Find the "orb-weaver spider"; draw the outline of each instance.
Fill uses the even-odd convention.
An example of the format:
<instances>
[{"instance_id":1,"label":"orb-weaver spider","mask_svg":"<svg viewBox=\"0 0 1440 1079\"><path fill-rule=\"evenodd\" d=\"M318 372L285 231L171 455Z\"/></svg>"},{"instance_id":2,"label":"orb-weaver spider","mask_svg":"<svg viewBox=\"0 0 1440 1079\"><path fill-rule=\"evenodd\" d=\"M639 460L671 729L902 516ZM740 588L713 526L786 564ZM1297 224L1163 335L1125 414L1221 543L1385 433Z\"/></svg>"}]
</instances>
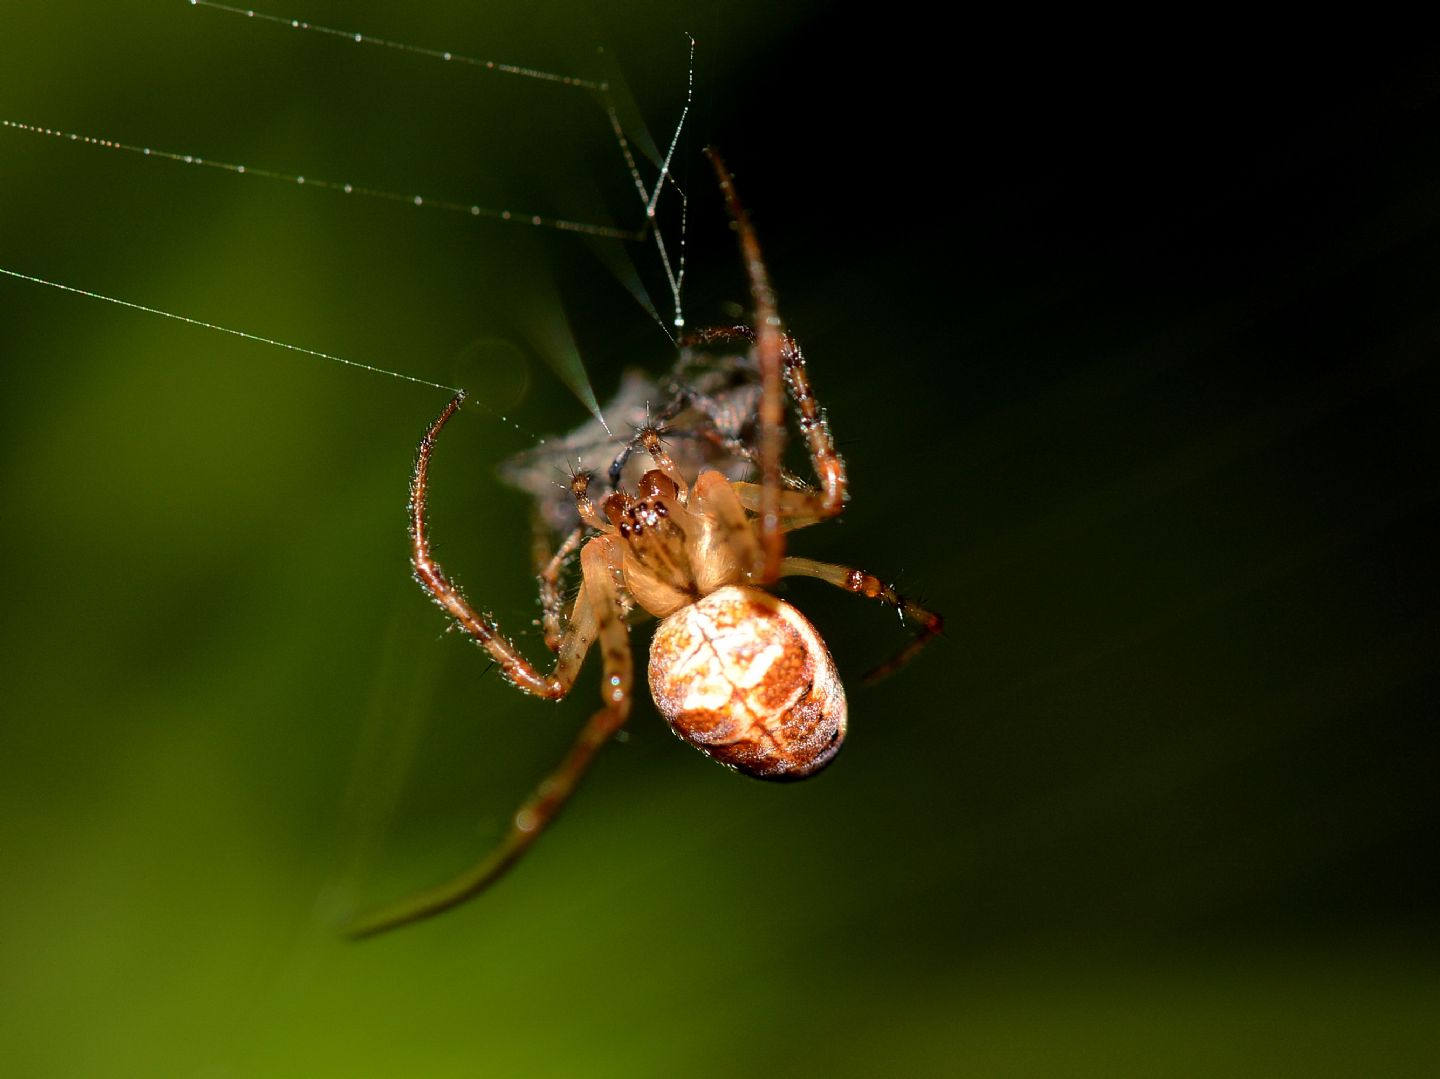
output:
<instances>
[{"instance_id":1,"label":"orb-weaver spider","mask_svg":"<svg viewBox=\"0 0 1440 1079\"><path fill-rule=\"evenodd\" d=\"M711 466L687 481L662 441L664 414L641 428L607 475L612 492L597 505L590 494L592 475L578 472L569 486L579 523L544 565L540 575L545 641L557 660L548 674L526 661L490 614L474 610L432 556L426 511L430 464L437 438L465 399L459 392L430 426L420 444L410 486L410 530L415 576L434 601L493 658L505 679L524 692L552 700L568 695L591 644L599 643L603 658L602 708L589 720L565 758L517 810L503 839L479 864L453 880L362 917L349 927L352 937L367 936L439 913L480 893L519 859L566 801L601 746L625 724L632 700L632 662L626 617L636 608L661 619L652 643L647 675L657 707L678 736L724 764L761 779L790 780L811 776L830 763L843 741L847 719L846 695L834 663L818 632L795 608L762 589L785 576L810 576L895 607L919 628L910 645L867 677L878 677L898 667L941 631L942 619L862 570L785 555L785 533L838 515L847 500L847 476L796 341L783 329L756 236L722 159L708 150L745 260L756 326L701 330L690 345L739 344L752 349L760 382L752 448L714 416L709 417L713 441L729 452L756 460L760 483L732 480ZM788 390L819 486L801 485L781 467ZM564 561L579 545L582 585L566 615L559 580ZM632 452L647 454L650 463L632 495L620 485L621 473ZM689 400L683 386L667 413L677 413Z\"/></svg>"}]
</instances>

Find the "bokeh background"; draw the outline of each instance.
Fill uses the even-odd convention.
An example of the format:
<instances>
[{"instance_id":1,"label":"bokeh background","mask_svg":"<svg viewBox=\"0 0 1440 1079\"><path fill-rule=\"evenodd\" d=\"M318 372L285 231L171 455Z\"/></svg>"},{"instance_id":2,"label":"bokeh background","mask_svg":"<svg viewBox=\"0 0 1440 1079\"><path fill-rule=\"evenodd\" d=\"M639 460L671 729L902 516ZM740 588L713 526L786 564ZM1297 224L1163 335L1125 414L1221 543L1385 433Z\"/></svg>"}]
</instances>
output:
<instances>
[{"instance_id":1,"label":"bokeh background","mask_svg":"<svg viewBox=\"0 0 1440 1079\"><path fill-rule=\"evenodd\" d=\"M699 38L696 99L676 169L690 196L688 307L694 323L730 318L746 286L699 146L721 146L754 213L788 321L803 342L851 468L855 501L843 522L797 538L796 549L894 577L948 616L949 633L909 670L872 689L854 676L904 639L891 614L805 581L787 592L822 627L851 683L852 743L821 779L772 787L727 774L672 738L644 701L559 823L511 878L461 912L358 946L336 934L347 912L448 876L482 851L595 704L595 673L559 707L519 697L444 625L407 576L403 507L413 445L445 394L0 278L0 853L0 1072L20 1076L1240 1075L1423 1075L1440 1069L1435 883L1437 366L1440 320L1440 76L1434 63L1199 39L1159 29L1137 50L1098 27L972 25L963 36L895 11L771 5L411 5L308 0L275 13L538 68L622 78L653 138L667 138L685 97L685 30ZM628 365L664 371L671 348L614 273L628 261L655 288L653 253L132 157L0 129L0 266L449 384L463 384L531 432L568 429L585 413L532 346L538 326L567 324L602 398ZM0 8L2 118L380 187L632 225L638 209L601 114L586 95L161 2L63 3ZM531 439L476 409L455 425L437 465L436 526L445 562L535 650L525 497L496 484L492 467Z\"/></svg>"}]
</instances>

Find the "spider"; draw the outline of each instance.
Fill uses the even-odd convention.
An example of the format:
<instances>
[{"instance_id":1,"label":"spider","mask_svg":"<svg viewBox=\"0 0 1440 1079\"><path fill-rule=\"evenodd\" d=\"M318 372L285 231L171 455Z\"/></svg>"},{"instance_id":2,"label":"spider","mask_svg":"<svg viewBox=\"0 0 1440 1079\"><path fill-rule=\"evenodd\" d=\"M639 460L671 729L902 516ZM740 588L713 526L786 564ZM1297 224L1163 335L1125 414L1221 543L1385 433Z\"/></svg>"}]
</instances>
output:
<instances>
[{"instance_id":1,"label":"spider","mask_svg":"<svg viewBox=\"0 0 1440 1079\"><path fill-rule=\"evenodd\" d=\"M571 692L586 653L597 643L602 656L602 708L588 720L569 752L514 813L505 835L483 860L459 877L357 919L348 929L352 937L366 937L440 913L474 897L498 879L524 854L564 804L599 750L627 721L633 696L628 616L642 612L660 620L651 645L647 676L657 708L676 735L723 764L761 780L798 780L818 773L836 756L847 730L847 700L836 666L818 632L798 610L764 589L785 576L808 576L889 605L918 627L912 642L866 678L888 675L942 631L942 619L863 570L785 555L785 533L838 516L848 499L847 473L818 402L798 343L783 329L756 235L720 155L707 148L745 262L755 325L700 330L687 347L741 346L758 378L740 377L717 393L672 379L673 399L659 417L642 425L603 478L610 492L597 502L591 472L574 473L566 498L577 522L539 571L545 642L557 659L548 674L523 657L492 616L472 608L432 555L427 515L430 465L438 437L466 398L462 390L447 404L420 442L410 486L409 519L414 576L432 598L493 659L505 679L525 693L556 701ZM787 390L819 486L805 485L781 467ZM687 455L700 464L692 482L666 448L664 423L688 409L698 420L690 430L700 448ZM561 576L564 564L578 547L582 582L571 609L565 612ZM717 466L738 460L758 467L759 483L732 479ZM649 462L632 492L621 482L632 459ZM759 383L753 398L743 392L747 381ZM700 370L683 358L678 371Z\"/></svg>"}]
</instances>

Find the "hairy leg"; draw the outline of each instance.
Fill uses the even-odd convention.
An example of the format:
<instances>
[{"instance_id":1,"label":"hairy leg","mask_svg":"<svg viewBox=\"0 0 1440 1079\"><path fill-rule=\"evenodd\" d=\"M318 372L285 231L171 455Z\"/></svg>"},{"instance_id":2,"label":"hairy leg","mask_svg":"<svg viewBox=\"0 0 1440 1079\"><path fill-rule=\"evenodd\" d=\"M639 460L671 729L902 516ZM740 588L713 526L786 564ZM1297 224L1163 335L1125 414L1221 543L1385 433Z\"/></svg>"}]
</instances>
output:
<instances>
[{"instance_id":1,"label":"hairy leg","mask_svg":"<svg viewBox=\"0 0 1440 1079\"><path fill-rule=\"evenodd\" d=\"M816 578L855 594L879 601L898 610L902 619L918 627L914 639L893 657L865 675L865 681L872 682L888 675L909 661L930 641L943 631L943 618L905 597L876 577L859 569L797 557L787 557L782 564L782 576L804 576Z\"/></svg>"},{"instance_id":2,"label":"hairy leg","mask_svg":"<svg viewBox=\"0 0 1440 1079\"><path fill-rule=\"evenodd\" d=\"M534 525L535 536L532 548L536 564L541 610L541 623L547 648L554 653L559 652L567 620L564 611L564 584L562 573L565 562L578 547L584 535L584 527L577 527L571 531L553 553L548 553L549 531L541 515L536 513Z\"/></svg>"},{"instance_id":3,"label":"hairy leg","mask_svg":"<svg viewBox=\"0 0 1440 1079\"><path fill-rule=\"evenodd\" d=\"M779 509L781 517L809 517L811 523L838 515L848 499L848 477L843 460L838 453L826 414L814 394L805 359L798 343L792 335L785 333L781 337L780 354L784 382L797 414L800 431L806 441L808 452L820 490L803 492L804 511ZM735 341L757 342L757 334L745 325L700 330L689 336L685 342L704 345ZM797 507L803 499L787 498L780 498L785 506ZM782 474L781 488L786 486ZM795 495L793 490L783 494Z\"/></svg>"},{"instance_id":4,"label":"hairy leg","mask_svg":"<svg viewBox=\"0 0 1440 1079\"><path fill-rule=\"evenodd\" d=\"M521 655L513 643L503 635L493 615L475 611L432 555L427 510L430 464L438 437L465 399L463 391L455 396L432 424L420 444L410 486L409 508L412 561L417 580L445 612L495 660L505 678L526 693L550 699L564 698L572 686L589 644L584 634L577 632L576 622L589 623L590 619L579 617L585 604L578 600L570 629L558 644L556 665L550 674L544 674Z\"/></svg>"},{"instance_id":5,"label":"hairy leg","mask_svg":"<svg viewBox=\"0 0 1440 1079\"><path fill-rule=\"evenodd\" d=\"M736 191L733 179L718 154L712 149L706 149L738 234L750 288L755 326L755 347L761 379L761 397L759 411L759 453L761 476L761 497L759 511L761 563L756 576L756 584L767 584L779 578L784 549L784 534L778 506L785 432L783 403L782 358L783 333L774 295L757 237Z\"/></svg>"},{"instance_id":6,"label":"hairy leg","mask_svg":"<svg viewBox=\"0 0 1440 1079\"><path fill-rule=\"evenodd\" d=\"M357 939L371 936L445 912L483 892L519 860L563 807L600 749L624 723L630 711L633 672L629 644L611 568L614 555L613 541L602 537L587 544L581 555L583 580L582 591L570 628L599 634L603 657L602 708L590 718L562 761L532 792L514 813L504 837L478 864L453 879L355 919L347 928L348 935ZM594 618L577 616L581 610L594 613Z\"/></svg>"}]
</instances>

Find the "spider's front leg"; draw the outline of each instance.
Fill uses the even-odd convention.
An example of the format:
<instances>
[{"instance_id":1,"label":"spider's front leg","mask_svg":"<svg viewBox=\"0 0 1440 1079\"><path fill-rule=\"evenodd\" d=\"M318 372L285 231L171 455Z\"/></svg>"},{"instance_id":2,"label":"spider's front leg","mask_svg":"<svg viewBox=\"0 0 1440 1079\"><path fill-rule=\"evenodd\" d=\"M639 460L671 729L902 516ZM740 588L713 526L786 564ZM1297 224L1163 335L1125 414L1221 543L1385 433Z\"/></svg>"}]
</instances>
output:
<instances>
[{"instance_id":1,"label":"spider's front leg","mask_svg":"<svg viewBox=\"0 0 1440 1079\"><path fill-rule=\"evenodd\" d=\"M633 673L628 636L613 569L620 559L613 539L603 535L588 542L581 552L582 587L559 644L555 671L543 676L502 636L492 616L475 613L430 555L426 513L429 462L436 437L463 401L463 392L453 399L422 440L411 488L412 553L418 578L435 599L495 659L509 680L526 691L554 699L569 692L588 647L598 637L603 652L603 708L591 717L565 757L517 809L503 838L478 864L452 880L355 919L346 929L351 938L366 937L438 914L477 895L506 872L521 857L566 802L601 746L622 726L629 714Z\"/></svg>"},{"instance_id":2,"label":"spider's front leg","mask_svg":"<svg viewBox=\"0 0 1440 1079\"><path fill-rule=\"evenodd\" d=\"M758 423L759 458L761 475L760 500L758 509L761 556L754 578L756 584L769 584L779 578L785 542L778 501L782 483L782 461L785 437L782 376L784 336L774 293L755 232L736 191L732 177L715 149L706 148L738 237L750 287L755 327L755 348L761 383Z\"/></svg>"},{"instance_id":3,"label":"spider's front leg","mask_svg":"<svg viewBox=\"0 0 1440 1079\"><path fill-rule=\"evenodd\" d=\"M713 148L706 148L738 235L752 297L754 326L753 337L742 328L712 331L709 340L743 337L752 339L761 382L758 422L760 477L756 509L762 556L754 581L762 586L780 578L787 526L782 508L783 458L785 431L783 400L786 389L797 411L799 426L821 485L818 492L805 493L809 503L804 513L789 515L823 520L839 514L847 499L848 481L844 464L837 451L824 413L815 397L803 356L794 338L784 331L758 239L725 165Z\"/></svg>"},{"instance_id":4,"label":"spider's front leg","mask_svg":"<svg viewBox=\"0 0 1440 1079\"><path fill-rule=\"evenodd\" d=\"M427 511L430 463L438 437L464 401L466 394L462 391L455 396L428 429L419 446L410 486L409 507L412 562L417 580L443 610L492 657L506 679L526 693L550 699L560 699L569 692L593 633L567 632L559 648L555 668L548 676L532 665L502 633L492 614L475 610L451 581L433 556L430 543ZM571 619L572 625L580 620L583 604L578 601Z\"/></svg>"}]
</instances>

